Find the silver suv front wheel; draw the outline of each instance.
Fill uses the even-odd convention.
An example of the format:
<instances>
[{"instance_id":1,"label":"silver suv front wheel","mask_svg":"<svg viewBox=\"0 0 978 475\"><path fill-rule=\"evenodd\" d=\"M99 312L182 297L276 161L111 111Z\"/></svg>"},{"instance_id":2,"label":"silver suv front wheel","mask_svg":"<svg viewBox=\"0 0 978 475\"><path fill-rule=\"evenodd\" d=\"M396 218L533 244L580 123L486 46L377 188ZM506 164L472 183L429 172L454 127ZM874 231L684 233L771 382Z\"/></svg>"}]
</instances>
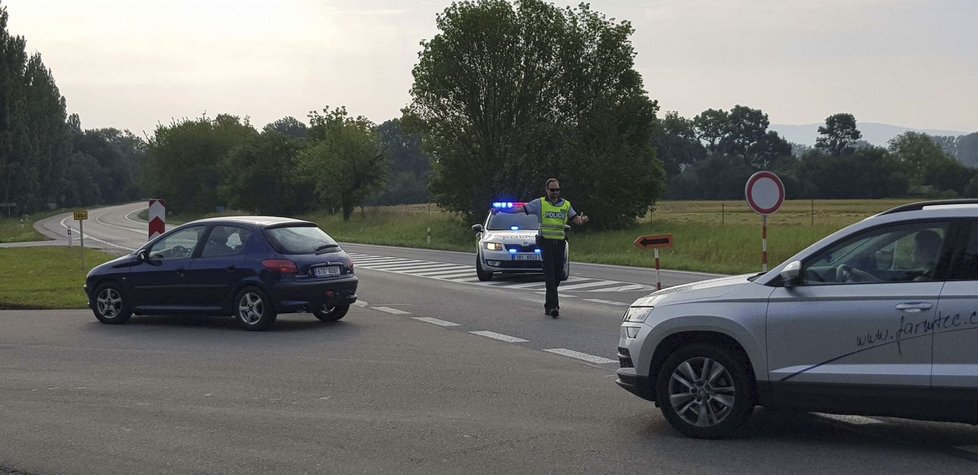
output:
<instances>
[{"instance_id":1,"label":"silver suv front wheel","mask_svg":"<svg viewBox=\"0 0 978 475\"><path fill-rule=\"evenodd\" d=\"M657 401L666 419L679 431L689 436L699 438L717 438L729 435L747 420L754 405L753 380L744 356L727 348L711 344L699 343L681 347L666 359L659 371L656 386Z\"/></svg>"}]
</instances>

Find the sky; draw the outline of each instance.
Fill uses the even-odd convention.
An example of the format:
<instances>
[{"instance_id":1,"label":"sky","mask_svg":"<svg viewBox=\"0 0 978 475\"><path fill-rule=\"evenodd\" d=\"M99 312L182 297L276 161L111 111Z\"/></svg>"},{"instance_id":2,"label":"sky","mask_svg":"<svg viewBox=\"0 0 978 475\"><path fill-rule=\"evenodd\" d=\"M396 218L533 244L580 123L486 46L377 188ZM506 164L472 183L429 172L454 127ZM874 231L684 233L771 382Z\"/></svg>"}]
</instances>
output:
<instances>
[{"instance_id":1,"label":"sky","mask_svg":"<svg viewBox=\"0 0 978 475\"><path fill-rule=\"evenodd\" d=\"M28 53L40 53L67 102L68 113L78 113L84 129L112 127L151 137L157 125L225 113L248 118L258 128L289 115L306 123L309 111L345 105L350 115L363 115L378 124L396 117L410 101L411 73L423 41L438 35L434 17L452 3L447 0L0 0L9 13L8 32L26 37ZM978 130L978 0L593 0L591 8L619 21L628 20L634 28L635 69L642 75L646 90L662 109L690 118L709 108L728 110L737 104L763 110L773 124L812 124L840 111L853 114L859 122L877 122L921 129L940 129L970 133ZM553 0L559 6L574 6L580 2Z\"/></svg>"}]
</instances>

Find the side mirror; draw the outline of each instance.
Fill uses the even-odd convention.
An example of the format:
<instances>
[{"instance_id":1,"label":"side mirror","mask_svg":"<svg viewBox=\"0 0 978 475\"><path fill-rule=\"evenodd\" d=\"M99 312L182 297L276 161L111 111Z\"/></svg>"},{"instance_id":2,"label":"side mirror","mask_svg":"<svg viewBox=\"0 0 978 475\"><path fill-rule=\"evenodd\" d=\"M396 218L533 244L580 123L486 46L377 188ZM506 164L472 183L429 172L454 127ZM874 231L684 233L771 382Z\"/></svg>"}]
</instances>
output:
<instances>
[{"instance_id":1,"label":"side mirror","mask_svg":"<svg viewBox=\"0 0 978 475\"><path fill-rule=\"evenodd\" d=\"M779 274L781 277L785 287L792 287L801 283L801 261L792 261L783 268Z\"/></svg>"},{"instance_id":2,"label":"side mirror","mask_svg":"<svg viewBox=\"0 0 978 475\"><path fill-rule=\"evenodd\" d=\"M476 225L472 225L471 228L474 232L479 233L483 232L483 226L480 224L474 224Z\"/></svg>"}]
</instances>

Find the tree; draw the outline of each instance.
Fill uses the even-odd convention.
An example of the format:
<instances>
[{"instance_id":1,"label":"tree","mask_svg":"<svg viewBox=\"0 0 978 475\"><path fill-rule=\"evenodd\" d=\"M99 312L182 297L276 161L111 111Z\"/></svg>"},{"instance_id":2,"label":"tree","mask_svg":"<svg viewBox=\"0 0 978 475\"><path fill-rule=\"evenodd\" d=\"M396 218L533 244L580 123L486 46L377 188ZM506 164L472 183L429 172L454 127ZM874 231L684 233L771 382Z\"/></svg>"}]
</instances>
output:
<instances>
[{"instance_id":1,"label":"tree","mask_svg":"<svg viewBox=\"0 0 978 475\"><path fill-rule=\"evenodd\" d=\"M328 208L341 210L344 221L348 221L355 207L362 204L381 188L384 182L387 160L381 146L373 124L362 116L351 118L344 107L333 109L326 107L322 115L314 111L310 117L311 126L309 136L311 140L308 147L299 153L299 170L302 176L311 183L320 203Z\"/></svg>"},{"instance_id":2,"label":"tree","mask_svg":"<svg viewBox=\"0 0 978 475\"><path fill-rule=\"evenodd\" d=\"M657 122L656 132L653 137L652 145L656 152L657 157L662 161L665 172L668 177L677 175L686 168L706 158L706 149L701 143L696 131L695 122L680 116L675 112L667 112L663 120Z\"/></svg>"},{"instance_id":3,"label":"tree","mask_svg":"<svg viewBox=\"0 0 978 475\"><path fill-rule=\"evenodd\" d=\"M736 105L729 113L726 127L717 147L719 152L729 155L742 157L746 164L756 169L763 169L778 158L791 155L791 145L774 131L768 131L769 121L767 114L758 109L754 109L744 106Z\"/></svg>"},{"instance_id":4,"label":"tree","mask_svg":"<svg viewBox=\"0 0 978 475\"><path fill-rule=\"evenodd\" d=\"M231 150L222 166L222 184L220 188L220 197L231 208L252 211L256 214L293 215L309 208L306 193L311 184L297 173L298 156L303 142L266 126L263 133L249 137L242 145Z\"/></svg>"},{"instance_id":5,"label":"tree","mask_svg":"<svg viewBox=\"0 0 978 475\"><path fill-rule=\"evenodd\" d=\"M159 125L147 147L144 189L154 197L166 199L168 208L174 212L194 212L199 213L212 211L221 204L218 195L218 189L222 182L223 163L231 150L243 144L257 132L246 119L242 122L237 116L222 114L212 120L205 117L195 120L187 120L167 126Z\"/></svg>"},{"instance_id":6,"label":"tree","mask_svg":"<svg viewBox=\"0 0 978 475\"><path fill-rule=\"evenodd\" d=\"M263 129L264 132L276 132L290 138L298 140L304 140L308 133L308 128L304 123L290 116L288 116L268 124Z\"/></svg>"},{"instance_id":7,"label":"tree","mask_svg":"<svg viewBox=\"0 0 978 475\"><path fill-rule=\"evenodd\" d=\"M862 137L861 133L856 127L856 120L852 114L844 113L839 113L830 116L825 119L825 125L818 128L818 132L821 136L816 139L815 148L828 154L833 156L837 156L852 153L854 144Z\"/></svg>"},{"instance_id":8,"label":"tree","mask_svg":"<svg viewBox=\"0 0 978 475\"><path fill-rule=\"evenodd\" d=\"M17 212L28 212L46 208L50 204L56 205L62 186L62 177L70 152L67 136L68 130L64 99L60 94L50 70L44 65L39 53L28 56L26 52L26 41L23 37L10 35L7 30L8 14L5 6L0 5L0 203L16 203Z\"/></svg>"},{"instance_id":9,"label":"tree","mask_svg":"<svg viewBox=\"0 0 978 475\"><path fill-rule=\"evenodd\" d=\"M726 111L713 109L708 109L698 115L692 120L699 139L708 143L707 147L710 152L716 152L720 141L726 135L729 125L729 115Z\"/></svg>"},{"instance_id":10,"label":"tree","mask_svg":"<svg viewBox=\"0 0 978 475\"><path fill-rule=\"evenodd\" d=\"M978 167L978 132L957 137L955 144L955 158L964 165L973 168Z\"/></svg>"},{"instance_id":11,"label":"tree","mask_svg":"<svg viewBox=\"0 0 978 475\"><path fill-rule=\"evenodd\" d=\"M95 201L65 201L64 206L82 206L95 204L128 202L145 196L140 187L142 168L142 161L145 154L146 145L144 141L127 130L123 132L113 128L86 130L81 130L80 119L73 113L69 118L72 154L69 160L69 171L65 174L64 181L65 196L75 196L77 200L86 196L91 199L91 195L77 192L78 187L92 186L84 182L90 176L99 180L97 197ZM90 173L78 174L75 166L78 159L87 164Z\"/></svg>"},{"instance_id":12,"label":"tree","mask_svg":"<svg viewBox=\"0 0 978 475\"><path fill-rule=\"evenodd\" d=\"M797 196L801 198L842 199L873 199L902 196L906 194L908 187L908 181L903 167L894 157L881 147L861 148L848 155L828 155L818 150L809 151L801 160L794 174L800 182L801 188Z\"/></svg>"},{"instance_id":13,"label":"tree","mask_svg":"<svg viewBox=\"0 0 978 475\"><path fill-rule=\"evenodd\" d=\"M380 204L424 203L429 200L428 186L431 173L431 165L429 156L422 151L421 138L420 134L408 132L400 119L391 119L376 127L381 145L389 157L389 167L388 176L382 194L373 202Z\"/></svg>"},{"instance_id":14,"label":"tree","mask_svg":"<svg viewBox=\"0 0 978 475\"><path fill-rule=\"evenodd\" d=\"M946 153L926 134L909 131L896 137L890 141L889 149L896 159L906 167L913 191L922 194L938 194L942 191L953 191L957 194L963 193L974 172L966 168Z\"/></svg>"},{"instance_id":15,"label":"tree","mask_svg":"<svg viewBox=\"0 0 978 475\"><path fill-rule=\"evenodd\" d=\"M503 198L536 198L548 176L558 177L565 188L580 191L573 202L578 209L589 209L597 226L617 226L645 213L662 190L663 171L650 146L658 104L648 98L639 75L633 68L634 49L627 38L634 32L629 22L612 22L583 3L578 9L559 9L540 0L481 0L453 4L435 18L440 34L422 44L423 50L413 72L412 101L405 114L423 135L424 148L432 156L434 173L430 188L436 202L471 219L484 212L490 202Z\"/></svg>"}]
</instances>

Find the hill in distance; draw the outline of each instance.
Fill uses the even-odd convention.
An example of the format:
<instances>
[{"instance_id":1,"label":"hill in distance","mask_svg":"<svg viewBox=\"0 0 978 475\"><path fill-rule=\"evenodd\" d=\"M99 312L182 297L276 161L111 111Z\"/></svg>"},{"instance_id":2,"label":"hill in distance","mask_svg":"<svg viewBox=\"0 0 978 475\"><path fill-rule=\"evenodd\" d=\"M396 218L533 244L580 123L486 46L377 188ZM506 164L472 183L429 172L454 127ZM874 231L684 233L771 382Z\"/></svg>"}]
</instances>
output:
<instances>
[{"instance_id":1,"label":"hill in distance","mask_svg":"<svg viewBox=\"0 0 978 475\"><path fill-rule=\"evenodd\" d=\"M918 129L879 123L857 121L856 125L858 130L862 133L862 139L874 145L886 147L891 139L908 131L912 131L937 136L955 136L967 135L973 132L932 129ZM768 128L775 131L788 141L801 145L814 146L818 133L818 126L824 126L824 122L815 124L794 125L772 124Z\"/></svg>"}]
</instances>

